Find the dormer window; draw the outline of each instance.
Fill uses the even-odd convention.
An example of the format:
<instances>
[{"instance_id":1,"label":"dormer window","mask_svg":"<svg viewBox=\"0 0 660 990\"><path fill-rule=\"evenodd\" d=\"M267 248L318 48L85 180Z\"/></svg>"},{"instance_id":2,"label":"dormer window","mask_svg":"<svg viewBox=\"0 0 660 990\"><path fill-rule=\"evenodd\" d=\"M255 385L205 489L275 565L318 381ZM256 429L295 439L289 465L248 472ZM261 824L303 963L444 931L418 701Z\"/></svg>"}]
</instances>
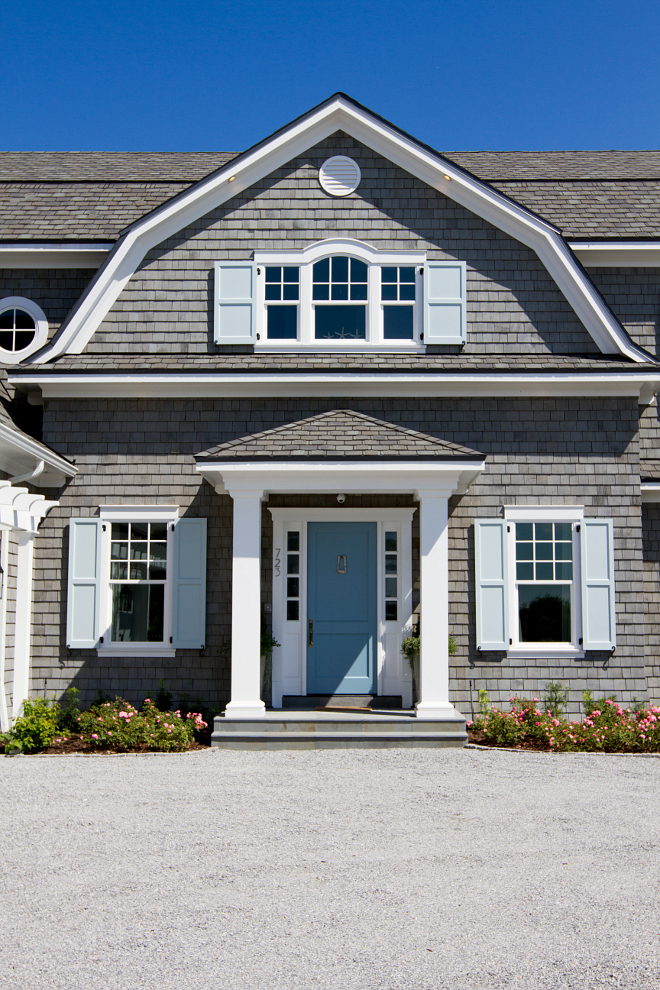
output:
<instances>
[{"instance_id":1,"label":"dormer window","mask_svg":"<svg viewBox=\"0 0 660 990\"><path fill-rule=\"evenodd\" d=\"M0 363L14 364L31 354L46 342L48 333L48 324L44 313L38 305L25 297L6 297L0 300Z\"/></svg>"},{"instance_id":2,"label":"dormer window","mask_svg":"<svg viewBox=\"0 0 660 990\"><path fill-rule=\"evenodd\" d=\"M331 238L300 251L257 251L252 262L217 262L215 268L216 301L215 336L216 344L254 344L257 350L367 350L375 347L388 351L421 350L427 344L461 344L465 338L465 263L458 261L427 261L424 251L380 251L359 241Z\"/></svg>"}]
</instances>

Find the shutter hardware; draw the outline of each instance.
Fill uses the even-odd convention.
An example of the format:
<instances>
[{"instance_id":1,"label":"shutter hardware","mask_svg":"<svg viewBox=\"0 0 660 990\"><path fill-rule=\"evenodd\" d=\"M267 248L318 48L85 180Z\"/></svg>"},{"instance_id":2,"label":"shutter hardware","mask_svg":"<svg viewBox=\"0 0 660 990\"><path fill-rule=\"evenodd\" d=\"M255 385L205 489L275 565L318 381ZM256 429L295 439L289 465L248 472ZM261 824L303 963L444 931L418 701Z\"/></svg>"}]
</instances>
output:
<instances>
[{"instance_id":1,"label":"shutter hardware","mask_svg":"<svg viewBox=\"0 0 660 990\"><path fill-rule=\"evenodd\" d=\"M509 644L511 647L512 643L512 638L510 638L509 640Z\"/></svg>"},{"instance_id":2,"label":"shutter hardware","mask_svg":"<svg viewBox=\"0 0 660 990\"><path fill-rule=\"evenodd\" d=\"M104 638L105 637L101 636L99 638L100 643L102 643L104 642Z\"/></svg>"}]
</instances>

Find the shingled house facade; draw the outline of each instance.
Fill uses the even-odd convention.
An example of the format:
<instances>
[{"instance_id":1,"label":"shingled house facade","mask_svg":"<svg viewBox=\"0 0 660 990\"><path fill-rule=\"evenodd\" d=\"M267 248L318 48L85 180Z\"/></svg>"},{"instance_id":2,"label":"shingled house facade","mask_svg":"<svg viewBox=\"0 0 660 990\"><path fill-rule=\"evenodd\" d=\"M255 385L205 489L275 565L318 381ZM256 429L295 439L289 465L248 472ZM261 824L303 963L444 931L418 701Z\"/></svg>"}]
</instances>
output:
<instances>
[{"instance_id":1,"label":"shingled house facade","mask_svg":"<svg viewBox=\"0 0 660 990\"><path fill-rule=\"evenodd\" d=\"M339 94L242 154L0 154L1 237L0 349L13 416L33 412L16 431L43 450L59 471L24 482L47 506L34 543L32 616L15 615L27 631L20 678L14 679L9 639L4 674L5 722L18 712L26 693L60 693L73 684L90 703L99 689L139 702L162 678L174 693L225 709L225 720L263 720L267 708L305 709L311 701L374 698L415 710L417 719L462 728L479 688L505 703L512 693L537 694L551 679L568 685L574 714L583 689L659 702L660 474L656 396L660 262L660 153L438 153ZM418 628L422 634L416 694L400 641ZM271 683L266 692L259 635L264 627L275 635Z\"/></svg>"}]
</instances>

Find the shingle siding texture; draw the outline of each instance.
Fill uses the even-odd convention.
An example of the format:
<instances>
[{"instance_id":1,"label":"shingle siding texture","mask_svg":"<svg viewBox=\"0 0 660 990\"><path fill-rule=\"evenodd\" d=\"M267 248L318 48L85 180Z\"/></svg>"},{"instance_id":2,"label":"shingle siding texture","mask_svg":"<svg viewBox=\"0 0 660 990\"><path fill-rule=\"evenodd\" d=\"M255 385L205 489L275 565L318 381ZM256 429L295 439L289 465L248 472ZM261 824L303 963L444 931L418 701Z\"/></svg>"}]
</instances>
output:
<instances>
[{"instance_id":1,"label":"shingle siding texture","mask_svg":"<svg viewBox=\"0 0 660 990\"><path fill-rule=\"evenodd\" d=\"M646 697L647 632L645 595L649 586L643 557L637 431L637 403L629 399L502 400L358 399L339 403L324 399L236 400L47 400L44 439L64 454L75 455L80 474L60 495L60 508L52 511L42 525L36 552L36 577L41 613L34 629L33 689L62 691L73 682L90 702L100 687L138 701L163 677L174 691L221 705L229 698L229 664L223 649L229 636L232 527L232 500L199 481L191 455L209 447L337 408L346 408L454 443L481 450L488 458L486 470L464 497L452 499L450 527L450 627L459 644L459 654L451 660L451 699L469 713L469 681L488 690L493 700L506 702L513 691L538 692L550 680L570 681L574 708L584 686L606 694L615 691L622 700ZM513 663L500 655L479 656L475 645L473 519L498 514L503 504L553 504L584 504L586 514L614 518L618 623L617 651L614 658L589 654L586 661L557 666L553 661ZM71 516L93 516L100 504L178 503L185 513L209 517L207 604L207 648L203 657L196 651L178 653L175 661L99 658L94 651L66 653L65 635L67 522ZM263 574L270 575L270 518L264 507ZM264 602L271 584L265 580Z\"/></svg>"},{"instance_id":2,"label":"shingle siding texture","mask_svg":"<svg viewBox=\"0 0 660 990\"><path fill-rule=\"evenodd\" d=\"M8 269L0 268L0 309L5 296L20 296L26 298L39 305L47 318L49 327L49 339L56 332L89 283L94 273L88 269Z\"/></svg>"},{"instance_id":3,"label":"shingle siding texture","mask_svg":"<svg viewBox=\"0 0 660 990\"><path fill-rule=\"evenodd\" d=\"M338 134L313 148L150 252L88 345L87 352L206 353L213 350L213 262L250 259L254 250L302 248L323 238L346 237L359 238L379 249L426 250L430 260L461 259L468 264L468 352L476 354L537 353L599 353L597 347L532 251L347 136ZM317 173L325 158L341 152L356 158L362 171L361 185L353 195L339 199L328 196L318 184Z\"/></svg>"}]
</instances>

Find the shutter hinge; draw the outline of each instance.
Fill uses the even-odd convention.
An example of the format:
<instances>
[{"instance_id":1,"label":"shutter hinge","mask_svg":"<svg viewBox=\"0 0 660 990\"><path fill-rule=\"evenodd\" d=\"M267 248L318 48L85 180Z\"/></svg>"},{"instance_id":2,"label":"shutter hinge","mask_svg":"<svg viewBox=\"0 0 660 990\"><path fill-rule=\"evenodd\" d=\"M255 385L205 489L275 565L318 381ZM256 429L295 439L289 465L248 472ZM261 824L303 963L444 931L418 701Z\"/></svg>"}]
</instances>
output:
<instances>
[{"instance_id":1,"label":"shutter hinge","mask_svg":"<svg viewBox=\"0 0 660 990\"><path fill-rule=\"evenodd\" d=\"M257 269L256 270L258 275L262 274L261 273L261 268L257 267Z\"/></svg>"},{"instance_id":2,"label":"shutter hinge","mask_svg":"<svg viewBox=\"0 0 660 990\"><path fill-rule=\"evenodd\" d=\"M420 333L420 341L423 341L424 339L424 332Z\"/></svg>"},{"instance_id":3,"label":"shutter hinge","mask_svg":"<svg viewBox=\"0 0 660 990\"><path fill-rule=\"evenodd\" d=\"M422 267L420 267L419 272L419 273L421 276L424 272L424 268Z\"/></svg>"},{"instance_id":4,"label":"shutter hinge","mask_svg":"<svg viewBox=\"0 0 660 990\"><path fill-rule=\"evenodd\" d=\"M510 638L509 640L509 644L511 647L512 643L512 638Z\"/></svg>"},{"instance_id":5,"label":"shutter hinge","mask_svg":"<svg viewBox=\"0 0 660 990\"><path fill-rule=\"evenodd\" d=\"M584 645L583 644L583 639L581 636L578 641L580 646Z\"/></svg>"},{"instance_id":6,"label":"shutter hinge","mask_svg":"<svg viewBox=\"0 0 660 990\"><path fill-rule=\"evenodd\" d=\"M102 636L99 637L99 642L102 643L104 642L104 637Z\"/></svg>"},{"instance_id":7,"label":"shutter hinge","mask_svg":"<svg viewBox=\"0 0 660 990\"><path fill-rule=\"evenodd\" d=\"M173 637L171 636L170 635L169 640L170 644L174 643L173 642Z\"/></svg>"},{"instance_id":8,"label":"shutter hinge","mask_svg":"<svg viewBox=\"0 0 660 990\"><path fill-rule=\"evenodd\" d=\"M102 526L102 531L105 532L107 531L107 527L105 523L103 523Z\"/></svg>"},{"instance_id":9,"label":"shutter hinge","mask_svg":"<svg viewBox=\"0 0 660 990\"><path fill-rule=\"evenodd\" d=\"M256 339L259 340L260 340L260 333L257 333L256 335Z\"/></svg>"},{"instance_id":10,"label":"shutter hinge","mask_svg":"<svg viewBox=\"0 0 660 990\"><path fill-rule=\"evenodd\" d=\"M507 533L510 533L511 532L511 528L510 525L507 525Z\"/></svg>"},{"instance_id":11,"label":"shutter hinge","mask_svg":"<svg viewBox=\"0 0 660 990\"><path fill-rule=\"evenodd\" d=\"M580 533L580 526L578 523L576 526L576 532Z\"/></svg>"},{"instance_id":12,"label":"shutter hinge","mask_svg":"<svg viewBox=\"0 0 660 990\"><path fill-rule=\"evenodd\" d=\"M174 532L175 528L175 522L171 523L171 531Z\"/></svg>"}]
</instances>

